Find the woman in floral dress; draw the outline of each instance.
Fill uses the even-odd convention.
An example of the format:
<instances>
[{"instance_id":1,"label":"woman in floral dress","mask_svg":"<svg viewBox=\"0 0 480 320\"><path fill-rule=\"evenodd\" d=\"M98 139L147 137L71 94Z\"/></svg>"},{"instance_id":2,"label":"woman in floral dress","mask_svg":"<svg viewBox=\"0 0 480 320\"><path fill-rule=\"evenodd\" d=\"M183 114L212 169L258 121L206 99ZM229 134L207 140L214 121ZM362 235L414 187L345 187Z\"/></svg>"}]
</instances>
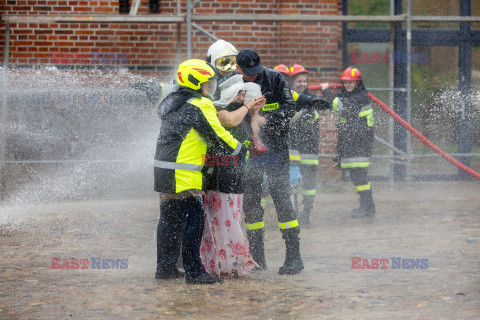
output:
<instances>
[{"instance_id":1,"label":"woman in floral dress","mask_svg":"<svg viewBox=\"0 0 480 320\"><path fill-rule=\"evenodd\" d=\"M258 266L252 258L241 228L242 209L243 203L245 164L244 159L228 155L222 155L221 151L215 150L210 150L206 156L204 165L207 170L207 189L204 200L205 210L205 225L201 247L201 258L207 272L218 277L227 278L243 276ZM254 83L243 83L241 77L233 77L220 85L221 99L213 103L217 107L219 120L232 134L236 139L247 144L251 140L251 153L260 153L265 151L261 143L256 137L258 130L258 112L265 103L265 98L261 96L260 88ZM245 99L249 102L244 104Z\"/></svg>"}]
</instances>

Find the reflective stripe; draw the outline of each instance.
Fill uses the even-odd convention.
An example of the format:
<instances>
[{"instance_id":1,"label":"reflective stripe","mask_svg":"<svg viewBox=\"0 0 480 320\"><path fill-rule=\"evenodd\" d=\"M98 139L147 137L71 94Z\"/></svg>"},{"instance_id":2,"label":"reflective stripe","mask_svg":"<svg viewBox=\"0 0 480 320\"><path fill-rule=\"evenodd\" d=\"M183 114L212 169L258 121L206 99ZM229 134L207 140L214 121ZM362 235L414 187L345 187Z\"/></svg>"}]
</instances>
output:
<instances>
[{"instance_id":1,"label":"reflective stripe","mask_svg":"<svg viewBox=\"0 0 480 320\"><path fill-rule=\"evenodd\" d=\"M294 161L301 161L300 156L292 155L290 153L289 158L289 160Z\"/></svg>"},{"instance_id":2,"label":"reflective stripe","mask_svg":"<svg viewBox=\"0 0 480 320\"><path fill-rule=\"evenodd\" d=\"M342 117L339 117L339 123L346 123L347 121L347 119Z\"/></svg>"},{"instance_id":3,"label":"reflective stripe","mask_svg":"<svg viewBox=\"0 0 480 320\"><path fill-rule=\"evenodd\" d=\"M368 184L364 185L362 185L356 186L356 191L358 192L371 190L370 181Z\"/></svg>"},{"instance_id":4,"label":"reflective stripe","mask_svg":"<svg viewBox=\"0 0 480 320\"><path fill-rule=\"evenodd\" d=\"M262 222L258 222L250 224L246 224L246 226L247 226L249 230L254 230L261 229L265 227L264 221L260 221Z\"/></svg>"},{"instance_id":5,"label":"reflective stripe","mask_svg":"<svg viewBox=\"0 0 480 320\"><path fill-rule=\"evenodd\" d=\"M300 162L301 164L314 165L318 165L318 154L300 154Z\"/></svg>"},{"instance_id":6,"label":"reflective stripe","mask_svg":"<svg viewBox=\"0 0 480 320\"><path fill-rule=\"evenodd\" d=\"M368 115L373 114L373 109L371 107L370 105L369 108L365 110L364 111L362 107L362 111L359 113L358 117L364 117Z\"/></svg>"},{"instance_id":7,"label":"reflective stripe","mask_svg":"<svg viewBox=\"0 0 480 320\"><path fill-rule=\"evenodd\" d=\"M237 143L237 145L234 151L231 155L234 156L240 153L241 150L243 145L242 143Z\"/></svg>"},{"instance_id":8,"label":"reflective stripe","mask_svg":"<svg viewBox=\"0 0 480 320\"><path fill-rule=\"evenodd\" d=\"M292 220L294 221L284 222L285 223L279 222L279 228L282 229L287 229L294 228L299 226L298 220Z\"/></svg>"},{"instance_id":9,"label":"reflective stripe","mask_svg":"<svg viewBox=\"0 0 480 320\"><path fill-rule=\"evenodd\" d=\"M249 148L251 143L252 142L248 140L244 140L243 144L248 150Z\"/></svg>"},{"instance_id":10,"label":"reflective stripe","mask_svg":"<svg viewBox=\"0 0 480 320\"><path fill-rule=\"evenodd\" d=\"M343 163L342 161L341 166L341 168L364 168L369 166L370 164L370 162L361 162Z\"/></svg>"},{"instance_id":11,"label":"reflective stripe","mask_svg":"<svg viewBox=\"0 0 480 320\"><path fill-rule=\"evenodd\" d=\"M367 125L368 127L372 127L374 123L373 114L373 110L371 104L368 104L362 108L358 116L359 117L366 117L367 121Z\"/></svg>"},{"instance_id":12,"label":"reflective stripe","mask_svg":"<svg viewBox=\"0 0 480 320\"><path fill-rule=\"evenodd\" d=\"M343 102L337 97L333 100L332 105L332 112L333 114L337 114L339 117L342 113L343 109Z\"/></svg>"},{"instance_id":13,"label":"reflective stripe","mask_svg":"<svg viewBox=\"0 0 480 320\"><path fill-rule=\"evenodd\" d=\"M203 167L204 166L185 163L168 162L166 161L155 160L154 163L154 167L165 169L178 170L201 171Z\"/></svg>"},{"instance_id":14,"label":"reflective stripe","mask_svg":"<svg viewBox=\"0 0 480 320\"><path fill-rule=\"evenodd\" d=\"M318 165L319 163L318 159L300 159L300 163L302 164L309 165Z\"/></svg>"},{"instance_id":15,"label":"reflective stripe","mask_svg":"<svg viewBox=\"0 0 480 320\"><path fill-rule=\"evenodd\" d=\"M292 96L295 102L297 102L299 95L296 91L292 90Z\"/></svg>"},{"instance_id":16,"label":"reflective stripe","mask_svg":"<svg viewBox=\"0 0 480 320\"><path fill-rule=\"evenodd\" d=\"M272 201L274 200L262 198L261 201L261 205L266 205L274 202Z\"/></svg>"},{"instance_id":17,"label":"reflective stripe","mask_svg":"<svg viewBox=\"0 0 480 320\"><path fill-rule=\"evenodd\" d=\"M262 111L269 111L274 110L279 108L279 104L278 102L274 102L276 103L267 104L266 103L262 109Z\"/></svg>"},{"instance_id":18,"label":"reflective stripe","mask_svg":"<svg viewBox=\"0 0 480 320\"><path fill-rule=\"evenodd\" d=\"M304 190L303 194L306 195L315 195L316 193L316 189L311 189L313 190Z\"/></svg>"},{"instance_id":19,"label":"reflective stripe","mask_svg":"<svg viewBox=\"0 0 480 320\"><path fill-rule=\"evenodd\" d=\"M160 85L162 92L156 104L155 103L155 107L158 107L159 105L165 97L166 95L166 88L165 84L161 83L160 84Z\"/></svg>"},{"instance_id":20,"label":"reflective stripe","mask_svg":"<svg viewBox=\"0 0 480 320\"><path fill-rule=\"evenodd\" d=\"M299 161L301 160L300 155L298 150L293 149L289 149L289 159L293 161Z\"/></svg>"},{"instance_id":21,"label":"reflective stripe","mask_svg":"<svg viewBox=\"0 0 480 320\"><path fill-rule=\"evenodd\" d=\"M341 163L341 168L361 168L368 167L370 164L370 158L368 157L356 157L354 158L342 158Z\"/></svg>"}]
</instances>

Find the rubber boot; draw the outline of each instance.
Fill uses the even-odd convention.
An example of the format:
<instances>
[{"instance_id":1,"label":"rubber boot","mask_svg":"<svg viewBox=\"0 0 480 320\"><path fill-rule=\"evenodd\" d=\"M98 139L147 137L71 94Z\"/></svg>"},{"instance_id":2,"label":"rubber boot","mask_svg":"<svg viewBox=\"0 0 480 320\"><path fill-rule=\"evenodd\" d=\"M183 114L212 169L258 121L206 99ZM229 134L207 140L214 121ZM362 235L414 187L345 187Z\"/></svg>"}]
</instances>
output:
<instances>
[{"instance_id":1,"label":"rubber boot","mask_svg":"<svg viewBox=\"0 0 480 320\"><path fill-rule=\"evenodd\" d=\"M375 207L371 190L365 190L367 191L362 191L358 192L360 196L360 208L358 208L352 211L352 218L358 218L367 217L371 216L375 214Z\"/></svg>"},{"instance_id":2,"label":"rubber boot","mask_svg":"<svg viewBox=\"0 0 480 320\"><path fill-rule=\"evenodd\" d=\"M253 259L258 265L262 270L266 270L267 268L264 251L264 234L265 232L263 228L261 229L251 230L247 230L247 238L249 243L249 247L250 253Z\"/></svg>"},{"instance_id":3,"label":"rubber boot","mask_svg":"<svg viewBox=\"0 0 480 320\"><path fill-rule=\"evenodd\" d=\"M186 284L197 284L201 285L210 284L223 283L223 279L213 277L207 273L203 272L198 275L194 276L190 276L186 275L185 280Z\"/></svg>"},{"instance_id":4,"label":"rubber boot","mask_svg":"<svg viewBox=\"0 0 480 320\"><path fill-rule=\"evenodd\" d=\"M283 266L279 270L279 274L282 275L287 274L291 275L300 273L300 271L304 269L303 260L302 262L300 251L300 247L299 234L300 230L297 226L296 228L282 230L282 235L285 240L286 248L286 258Z\"/></svg>"}]
</instances>

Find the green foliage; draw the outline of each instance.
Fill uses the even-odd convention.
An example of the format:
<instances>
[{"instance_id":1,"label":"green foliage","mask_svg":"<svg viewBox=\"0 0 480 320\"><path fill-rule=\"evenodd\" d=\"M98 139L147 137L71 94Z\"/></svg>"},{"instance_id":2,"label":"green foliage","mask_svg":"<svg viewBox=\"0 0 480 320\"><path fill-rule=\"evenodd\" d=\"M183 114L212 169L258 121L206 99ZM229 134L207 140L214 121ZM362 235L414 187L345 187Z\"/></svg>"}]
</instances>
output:
<instances>
[{"instance_id":1,"label":"green foliage","mask_svg":"<svg viewBox=\"0 0 480 320\"><path fill-rule=\"evenodd\" d=\"M389 1L385 0L353 0L348 2L348 14L353 15L390 15L390 5ZM389 28L389 23L371 22L366 23L355 23L355 27L370 28Z\"/></svg>"}]
</instances>

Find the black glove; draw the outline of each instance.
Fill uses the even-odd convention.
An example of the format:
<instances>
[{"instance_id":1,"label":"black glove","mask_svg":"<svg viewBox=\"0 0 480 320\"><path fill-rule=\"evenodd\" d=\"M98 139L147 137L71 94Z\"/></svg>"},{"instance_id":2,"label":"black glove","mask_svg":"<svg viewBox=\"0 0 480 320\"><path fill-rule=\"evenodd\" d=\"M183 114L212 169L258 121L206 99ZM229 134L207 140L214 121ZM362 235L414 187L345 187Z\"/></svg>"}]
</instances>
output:
<instances>
[{"instance_id":1,"label":"black glove","mask_svg":"<svg viewBox=\"0 0 480 320\"><path fill-rule=\"evenodd\" d=\"M130 85L131 88L143 91L147 94L147 98L154 106L157 106L160 101L162 100L165 95L166 91L165 89L165 85L157 82L151 81L143 81L139 82L136 82Z\"/></svg>"},{"instance_id":2,"label":"black glove","mask_svg":"<svg viewBox=\"0 0 480 320\"><path fill-rule=\"evenodd\" d=\"M317 96L312 96L304 94L300 94L296 102L299 108L313 108L319 110L324 110L329 109L331 108L331 104L325 99Z\"/></svg>"}]
</instances>

